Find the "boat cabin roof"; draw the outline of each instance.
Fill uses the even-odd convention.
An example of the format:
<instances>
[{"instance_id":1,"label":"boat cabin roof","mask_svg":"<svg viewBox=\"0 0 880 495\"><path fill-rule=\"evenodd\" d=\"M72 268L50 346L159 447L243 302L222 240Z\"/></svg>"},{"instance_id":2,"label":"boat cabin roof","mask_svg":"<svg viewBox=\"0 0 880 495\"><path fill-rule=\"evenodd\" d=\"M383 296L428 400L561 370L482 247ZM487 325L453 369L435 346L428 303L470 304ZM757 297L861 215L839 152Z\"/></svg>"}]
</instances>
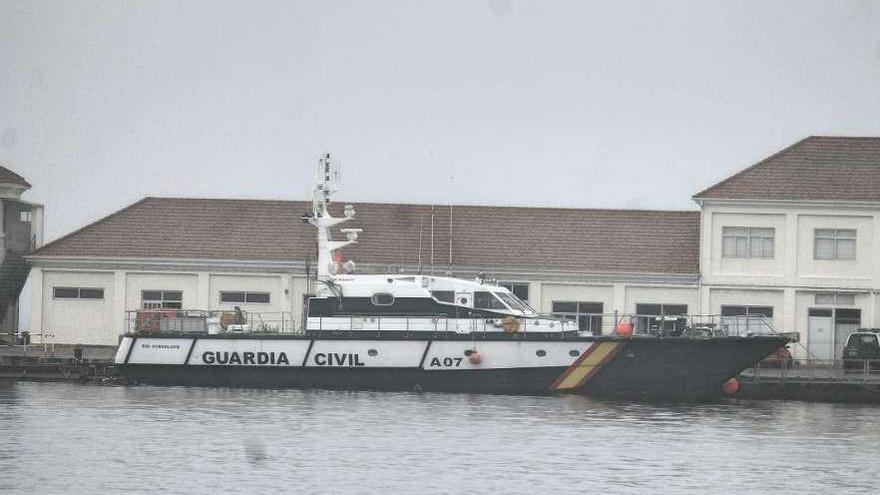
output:
<instances>
[{"instance_id":1,"label":"boat cabin roof","mask_svg":"<svg viewBox=\"0 0 880 495\"><path fill-rule=\"evenodd\" d=\"M458 306L483 308L520 315L537 315L536 311L506 288L480 281L428 275L405 275L399 274L377 275L357 275L350 274L332 276L332 282L341 289L343 297L372 297L377 294L390 294L397 298L431 298L440 303ZM333 293L328 287L318 291L318 296L333 297Z\"/></svg>"}]
</instances>

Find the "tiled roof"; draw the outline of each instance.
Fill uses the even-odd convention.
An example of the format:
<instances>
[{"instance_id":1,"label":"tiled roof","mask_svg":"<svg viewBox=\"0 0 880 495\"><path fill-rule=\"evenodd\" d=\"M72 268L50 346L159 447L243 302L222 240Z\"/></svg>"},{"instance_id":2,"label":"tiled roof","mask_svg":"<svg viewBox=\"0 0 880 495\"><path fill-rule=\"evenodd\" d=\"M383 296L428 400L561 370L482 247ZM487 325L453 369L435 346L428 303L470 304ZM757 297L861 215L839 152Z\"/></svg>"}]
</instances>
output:
<instances>
[{"instance_id":1,"label":"tiled roof","mask_svg":"<svg viewBox=\"0 0 880 495\"><path fill-rule=\"evenodd\" d=\"M0 164L0 184L14 184L30 188L31 186L24 178L17 174L6 168Z\"/></svg>"},{"instance_id":2,"label":"tiled roof","mask_svg":"<svg viewBox=\"0 0 880 495\"><path fill-rule=\"evenodd\" d=\"M552 272L698 274L699 211L612 210L469 206L452 207L452 261L457 266ZM33 256L121 258L164 258L222 260L301 261L316 255L315 229L300 219L311 207L304 201L160 198L147 198L38 249ZM417 265L421 233L422 264L427 269L431 256L431 205L356 203L357 219L344 226L364 228L359 244L346 248L345 257L360 263L396 265ZM437 274L445 271L449 262L450 206L434 206L434 261ZM339 216L343 205L334 203L331 209Z\"/></svg>"},{"instance_id":3,"label":"tiled roof","mask_svg":"<svg viewBox=\"0 0 880 495\"><path fill-rule=\"evenodd\" d=\"M710 198L731 199L784 200L880 202L880 137L828 137L814 136L808 137L695 195L695 199Z\"/></svg>"}]
</instances>

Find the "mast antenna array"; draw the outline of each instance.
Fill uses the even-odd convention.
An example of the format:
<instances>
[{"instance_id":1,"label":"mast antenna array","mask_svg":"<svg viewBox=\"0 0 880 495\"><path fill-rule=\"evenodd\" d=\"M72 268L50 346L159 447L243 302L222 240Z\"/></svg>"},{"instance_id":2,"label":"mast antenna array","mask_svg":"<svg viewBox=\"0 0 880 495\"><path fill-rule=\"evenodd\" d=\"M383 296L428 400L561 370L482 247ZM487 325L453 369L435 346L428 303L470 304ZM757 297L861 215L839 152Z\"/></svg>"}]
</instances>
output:
<instances>
[{"instance_id":1,"label":"mast antenna array","mask_svg":"<svg viewBox=\"0 0 880 495\"><path fill-rule=\"evenodd\" d=\"M346 241L333 241L330 231L331 227L355 218L356 214L353 205L345 205L343 218L332 217L328 207L331 201L331 197L338 189L340 175L339 168L332 159L330 153L324 153L319 160L313 196L312 214L303 219L318 229L318 259L317 268L319 281L330 280L334 275L353 272L355 268L354 262L350 261L343 263L334 259L333 253L346 246L356 243L358 236L362 229L352 228L340 229L346 236Z\"/></svg>"}]
</instances>

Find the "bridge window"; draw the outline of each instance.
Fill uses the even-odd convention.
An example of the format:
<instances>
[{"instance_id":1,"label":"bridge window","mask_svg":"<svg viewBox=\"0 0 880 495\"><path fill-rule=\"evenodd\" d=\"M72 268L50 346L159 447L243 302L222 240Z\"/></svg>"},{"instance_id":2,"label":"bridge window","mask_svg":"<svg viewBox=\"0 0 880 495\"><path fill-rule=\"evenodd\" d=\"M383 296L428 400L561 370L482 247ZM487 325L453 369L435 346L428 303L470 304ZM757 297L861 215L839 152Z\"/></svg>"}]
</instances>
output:
<instances>
[{"instance_id":1,"label":"bridge window","mask_svg":"<svg viewBox=\"0 0 880 495\"><path fill-rule=\"evenodd\" d=\"M439 302L450 303L450 304L454 303L454 291L448 290L450 291L444 290L436 290L431 292L432 297Z\"/></svg>"},{"instance_id":2,"label":"bridge window","mask_svg":"<svg viewBox=\"0 0 880 495\"><path fill-rule=\"evenodd\" d=\"M67 287L53 287L53 293L54 299L104 299L104 288L89 288Z\"/></svg>"},{"instance_id":3,"label":"bridge window","mask_svg":"<svg viewBox=\"0 0 880 495\"><path fill-rule=\"evenodd\" d=\"M496 297L490 292L485 291L474 291L474 308L483 309L508 310L508 308Z\"/></svg>"},{"instance_id":4,"label":"bridge window","mask_svg":"<svg viewBox=\"0 0 880 495\"><path fill-rule=\"evenodd\" d=\"M387 293L374 293L371 299L373 305L380 306L390 306L394 304L395 299L393 294Z\"/></svg>"},{"instance_id":5,"label":"bridge window","mask_svg":"<svg viewBox=\"0 0 880 495\"><path fill-rule=\"evenodd\" d=\"M176 290L144 290L142 293L142 309L182 309L182 291Z\"/></svg>"}]
</instances>

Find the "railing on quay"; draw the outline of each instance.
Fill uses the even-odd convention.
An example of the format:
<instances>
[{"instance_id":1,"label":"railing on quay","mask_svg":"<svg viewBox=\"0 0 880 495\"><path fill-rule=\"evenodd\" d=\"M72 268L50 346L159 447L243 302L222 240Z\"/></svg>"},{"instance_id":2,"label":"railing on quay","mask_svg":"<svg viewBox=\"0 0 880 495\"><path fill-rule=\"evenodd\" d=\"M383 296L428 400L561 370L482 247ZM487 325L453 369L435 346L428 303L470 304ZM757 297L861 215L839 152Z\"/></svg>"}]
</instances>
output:
<instances>
[{"instance_id":1,"label":"railing on quay","mask_svg":"<svg viewBox=\"0 0 880 495\"><path fill-rule=\"evenodd\" d=\"M770 358L756 364L756 366L741 373L745 378L753 382L784 383L791 381L813 383L860 382L880 384L880 359L816 359L812 358L798 359L791 358L777 359Z\"/></svg>"}]
</instances>

